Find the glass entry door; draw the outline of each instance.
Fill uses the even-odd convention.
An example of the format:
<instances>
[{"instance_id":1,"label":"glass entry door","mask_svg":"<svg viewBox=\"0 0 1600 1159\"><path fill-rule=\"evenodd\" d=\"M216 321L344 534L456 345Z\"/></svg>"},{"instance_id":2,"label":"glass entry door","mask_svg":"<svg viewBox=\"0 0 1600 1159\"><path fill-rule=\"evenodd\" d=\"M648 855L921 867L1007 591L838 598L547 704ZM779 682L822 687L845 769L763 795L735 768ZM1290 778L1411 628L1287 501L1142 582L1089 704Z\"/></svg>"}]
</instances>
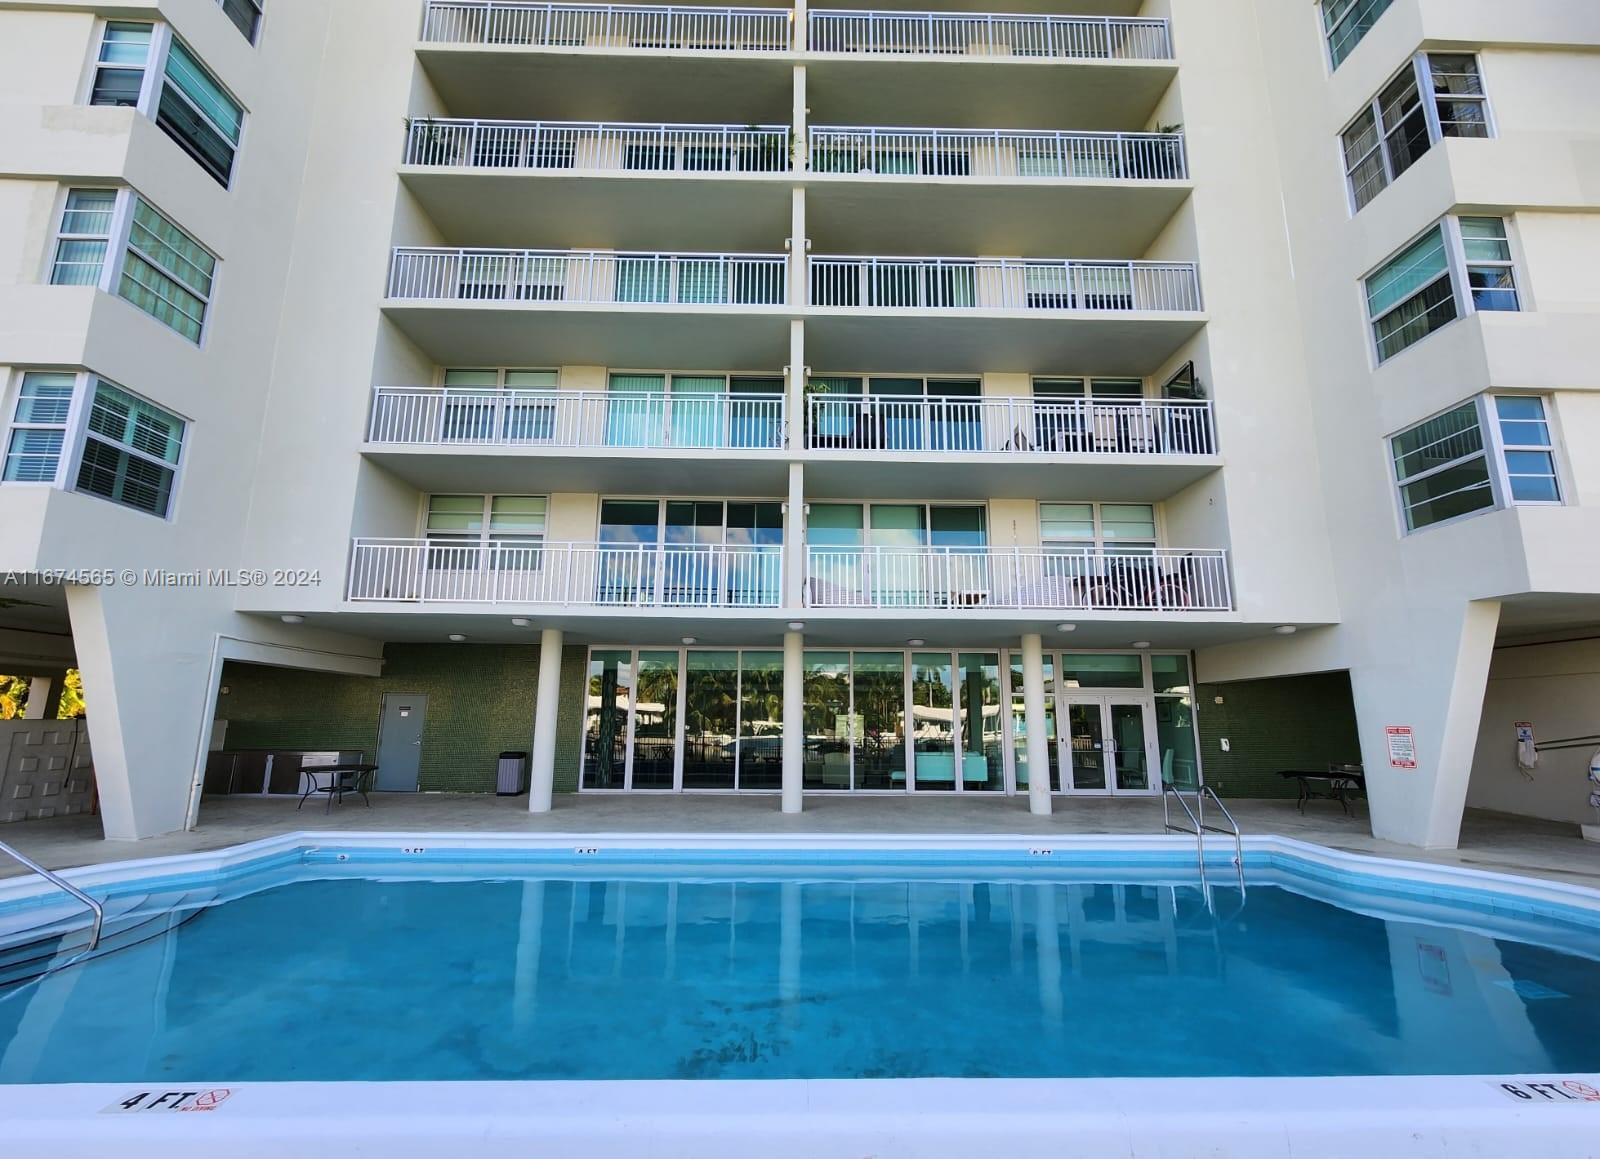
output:
<instances>
[{"instance_id":1,"label":"glass entry door","mask_svg":"<svg viewBox=\"0 0 1600 1159\"><path fill-rule=\"evenodd\" d=\"M1157 763L1153 698L1070 695L1063 697L1061 766L1064 772L1064 791L1076 794L1149 795L1159 791L1159 781L1153 773Z\"/></svg>"}]
</instances>

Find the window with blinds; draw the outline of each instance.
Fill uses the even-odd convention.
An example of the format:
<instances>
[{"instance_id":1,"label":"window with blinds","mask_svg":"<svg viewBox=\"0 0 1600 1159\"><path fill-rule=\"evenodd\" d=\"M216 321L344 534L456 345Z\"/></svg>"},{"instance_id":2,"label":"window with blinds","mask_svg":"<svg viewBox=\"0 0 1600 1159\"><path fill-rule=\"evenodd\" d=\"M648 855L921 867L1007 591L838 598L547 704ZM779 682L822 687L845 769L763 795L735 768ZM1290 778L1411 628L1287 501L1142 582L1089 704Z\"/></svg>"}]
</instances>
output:
<instances>
[{"instance_id":1,"label":"window with blinds","mask_svg":"<svg viewBox=\"0 0 1600 1159\"><path fill-rule=\"evenodd\" d=\"M140 198L135 200L131 229L118 292L123 298L197 344L202 334L217 264L217 258L169 219Z\"/></svg>"},{"instance_id":2,"label":"window with blinds","mask_svg":"<svg viewBox=\"0 0 1600 1159\"><path fill-rule=\"evenodd\" d=\"M165 518L169 511L184 439L185 423L177 417L103 380L95 380L75 490Z\"/></svg>"},{"instance_id":3,"label":"window with blinds","mask_svg":"<svg viewBox=\"0 0 1600 1159\"><path fill-rule=\"evenodd\" d=\"M174 38L168 49L163 85L156 115L157 123L209 173L225 187L229 184L243 123L243 109L183 43Z\"/></svg>"}]
</instances>

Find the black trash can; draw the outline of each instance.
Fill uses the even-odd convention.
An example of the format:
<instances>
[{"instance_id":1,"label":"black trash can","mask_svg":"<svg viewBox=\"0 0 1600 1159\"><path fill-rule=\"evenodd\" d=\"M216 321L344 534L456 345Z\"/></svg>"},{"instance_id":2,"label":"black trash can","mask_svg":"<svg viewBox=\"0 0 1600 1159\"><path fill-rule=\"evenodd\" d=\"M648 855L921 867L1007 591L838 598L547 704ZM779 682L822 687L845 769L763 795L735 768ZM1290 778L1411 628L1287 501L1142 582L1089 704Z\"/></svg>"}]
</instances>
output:
<instances>
[{"instance_id":1,"label":"black trash can","mask_svg":"<svg viewBox=\"0 0 1600 1159\"><path fill-rule=\"evenodd\" d=\"M528 792L529 753L509 751L500 753L498 763L497 796L516 796Z\"/></svg>"}]
</instances>

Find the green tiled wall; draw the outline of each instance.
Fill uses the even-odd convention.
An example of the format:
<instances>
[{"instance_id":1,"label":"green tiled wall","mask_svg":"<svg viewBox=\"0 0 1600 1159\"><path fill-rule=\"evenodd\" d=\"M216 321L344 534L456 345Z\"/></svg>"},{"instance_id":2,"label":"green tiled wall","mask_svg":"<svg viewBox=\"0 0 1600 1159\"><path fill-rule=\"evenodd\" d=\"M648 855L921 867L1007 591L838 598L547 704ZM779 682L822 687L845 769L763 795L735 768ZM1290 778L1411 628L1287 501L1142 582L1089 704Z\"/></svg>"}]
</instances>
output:
<instances>
[{"instance_id":1,"label":"green tiled wall","mask_svg":"<svg viewBox=\"0 0 1600 1159\"><path fill-rule=\"evenodd\" d=\"M1323 769L1330 763L1359 763L1361 759L1355 712L1348 674L1342 671L1308 676L1198 686L1199 720L1205 782L1226 797L1255 798L1295 797L1297 787L1276 774L1283 769ZM1220 739L1229 738L1231 752L1221 752Z\"/></svg>"},{"instance_id":2,"label":"green tiled wall","mask_svg":"<svg viewBox=\"0 0 1600 1159\"><path fill-rule=\"evenodd\" d=\"M471 645L392 644L385 647L383 675L378 679L229 663L221 681L229 693L219 698L217 716L228 721L227 747L319 750L362 749L375 756L382 697L389 692L427 694L428 714L423 738L419 788L424 791L494 792L497 756L502 750L530 751L539 655L538 645ZM584 647L564 648L561 710L558 722L556 790L574 790L582 724Z\"/></svg>"}]
</instances>

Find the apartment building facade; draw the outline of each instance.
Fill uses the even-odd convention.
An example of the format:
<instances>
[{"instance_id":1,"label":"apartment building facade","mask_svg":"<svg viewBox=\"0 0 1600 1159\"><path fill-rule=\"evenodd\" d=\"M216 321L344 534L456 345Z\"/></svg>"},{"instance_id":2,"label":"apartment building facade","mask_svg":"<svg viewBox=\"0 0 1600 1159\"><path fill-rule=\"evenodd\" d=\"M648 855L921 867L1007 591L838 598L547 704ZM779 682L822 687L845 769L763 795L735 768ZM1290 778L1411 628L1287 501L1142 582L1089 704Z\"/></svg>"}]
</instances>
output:
<instances>
[{"instance_id":1,"label":"apartment building facade","mask_svg":"<svg viewBox=\"0 0 1600 1159\"><path fill-rule=\"evenodd\" d=\"M763 793L791 813L816 794L977 794L1047 814L1081 795L1159 796L1163 783L1198 784L1212 752L1199 688L1347 671L1378 834L1417 844L1453 844L1472 773L1495 642L1527 644L1580 684L1598 577L1588 520L1586 317L1600 307L1583 259L1598 249L1581 94L1599 72L1600 26L1581 4L1539 0L1514 18L1490 3L1056 0L993 12L368 0L105 3L0 3L5 52L5 467L0 640L12 666L81 665L107 836L144 837L193 823L212 749L228 745L367 751L384 789L489 788L499 748L531 751L531 808L549 809L553 793Z\"/></svg>"}]
</instances>

